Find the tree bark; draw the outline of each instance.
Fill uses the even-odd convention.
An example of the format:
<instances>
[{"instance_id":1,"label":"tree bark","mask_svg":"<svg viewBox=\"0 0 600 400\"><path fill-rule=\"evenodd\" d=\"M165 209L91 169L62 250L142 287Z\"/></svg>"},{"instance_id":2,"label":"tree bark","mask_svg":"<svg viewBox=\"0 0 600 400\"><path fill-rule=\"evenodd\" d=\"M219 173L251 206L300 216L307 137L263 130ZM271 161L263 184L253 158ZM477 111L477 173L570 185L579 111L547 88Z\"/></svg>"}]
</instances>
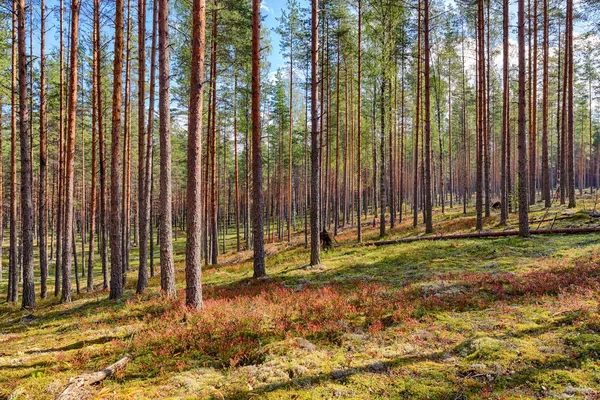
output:
<instances>
[{"instance_id":1,"label":"tree bark","mask_svg":"<svg viewBox=\"0 0 600 400\"><path fill-rule=\"evenodd\" d=\"M525 71L526 67L525 62L525 13L524 0L518 0L518 57L519 69L518 73L519 79L518 112L518 189L519 215L519 235L523 237L530 237L528 209L529 204L528 200L527 154L526 129L526 94Z\"/></svg>"},{"instance_id":2,"label":"tree bark","mask_svg":"<svg viewBox=\"0 0 600 400\"><path fill-rule=\"evenodd\" d=\"M22 308L33 308L35 304L35 298L33 268L33 223L32 176L32 163L30 145L30 138L31 132L29 126L27 76L27 67L25 14L26 10L25 0L19 0L17 11L18 28L18 49L19 99L19 126L21 157L21 237L23 249L22 257L23 285Z\"/></svg>"},{"instance_id":3,"label":"tree bark","mask_svg":"<svg viewBox=\"0 0 600 400\"><path fill-rule=\"evenodd\" d=\"M202 126L203 104L204 71L205 35L205 0L194 0L192 14L193 21L192 34L192 57L190 91L190 105L188 143L188 161L187 198L186 202L187 210L186 274L186 303L189 307L201 309L202 305L202 288L201 283L202 261L202 192Z\"/></svg>"},{"instance_id":4,"label":"tree bark","mask_svg":"<svg viewBox=\"0 0 600 400\"><path fill-rule=\"evenodd\" d=\"M259 278L266 275L265 266L264 241L263 210L262 167L261 134L261 126L260 103L261 99L260 86L260 79L261 75L260 64L260 36L261 32L260 0L252 0L252 62L251 66L252 86L252 106L251 110L252 124L252 166L253 178L252 182L253 202L253 208L252 212L253 220L254 252L253 262L254 270L253 278Z\"/></svg>"},{"instance_id":5,"label":"tree bark","mask_svg":"<svg viewBox=\"0 0 600 400\"><path fill-rule=\"evenodd\" d=\"M159 208L160 226L159 230L161 277L161 288L168 297L175 297L175 276L173 256L172 231L172 198L171 155L170 104L170 87L169 22L169 0L159 0L158 6L159 56L159 92L160 136L160 204Z\"/></svg>"},{"instance_id":6,"label":"tree bark","mask_svg":"<svg viewBox=\"0 0 600 400\"><path fill-rule=\"evenodd\" d=\"M41 293L40 294L42 299L46 298L47 294L48 261L47 252L47 179L47 154L48 138L47 140L46 99L45 34L46 9L44 0L40 0L40 9L41 13L40 26L40 91L39 130L40 139L39 150L40 164L39 181L38 204L38 239L40 263ZM2 218L0 216L0 228L3 232ZM0 247L3 244L0 238ZM2 197L0 192L0 199Z\"/></svg>"},{"instance_id":7,"label":"tree bark","mask_svg":"<svg viewBox=\"0 0 600 400\"><path fill-rule=\"evenodd\" d=\"M318 19L319 5L319 0L312 0L311 3L311 194L310 217L310 228L311 232L310 245L311 250L310 263L311 266L316 266L321 263L320 254L320 242L319 238L320 230L320 177L321 173L320 158L320 138L318 100L318 54L319 50L318 41L318 29L319 23ZM360 85L360 54L359 56L359 87ZM360 27L359 29L359 50L360 48ZM360 172L360 154L359 156L359 174ZM360 113L360 96L359 98L359 115ZM359 241L361 240L359 227ZM359 22L360 20L360 7L359 9ZM359 225L360 227L360 215L359 218Z\"/></svg>"},{"instance_id":8,"label":"tree bark","mask_svg":"<svg viewBox=\"0 0 600 400\"><path fill-rule=\"evenodd\" d=\"M549 27L548 4L548 0L543 0L544 26L543 71L542 120L542 162L541 166L542 172L542 197L545 203L545 207L548 208L551 206L551 196L549 162L548 137L548 97L549 75L548 70L549 46Z\"/></svg>"},{"instance_id":9,"label":"tree bark","mask_svg":"<svg viewBox=\"0 0 600 400\"><path fill-rule=\"evenodd\" d=\"M430 92L430 69L429 18L429 0L424 0L423 32L424 40L424 89L425 93L424 106L424 125L425 169L424 205L425 215L426 233L433 233L432 216L432 196L431 192L432 188L431 181L432 174L431 167L431 131Z\"/></svg>"},{"instance_id":10,"label":"tree bark","mask_svg":"<svg viewBox=\"0 0 600 400\"><path fill-rule=\"evenodd\" d=\"M123 292L122 277L122 262L121 209L120 171L121 167L120 156L121 122L122 82L123 60L123 29L124 19L123 15L124 5L124 0L116 0L115 7L116 11L115 22L113 82L112 113L112 129L111 136L112 140L111 177L110 210L110 231L111 265L110 294L110 299L117 299L121 297Z\"/></svg>"}]
</instances>

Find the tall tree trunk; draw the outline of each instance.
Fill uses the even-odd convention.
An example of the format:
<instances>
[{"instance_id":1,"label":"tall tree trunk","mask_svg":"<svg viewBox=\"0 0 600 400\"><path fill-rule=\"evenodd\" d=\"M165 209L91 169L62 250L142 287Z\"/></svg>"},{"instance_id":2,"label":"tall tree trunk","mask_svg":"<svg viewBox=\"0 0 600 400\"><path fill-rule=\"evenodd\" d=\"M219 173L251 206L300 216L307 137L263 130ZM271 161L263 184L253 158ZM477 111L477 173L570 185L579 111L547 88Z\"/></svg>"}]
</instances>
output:
<instances>
[{"instance_id":1,"label":"tall tree trunk","mask_svg":"<svg viewBox=\"0 0 600 400\"><path fill-rule=\"evenodd\" d=\"M509 190L509 179L508 177L510 166L509 160L507 155L509 147L510 102L509 71L509 0L503 0L503 98L502 121L501 156L501 195L500 224L504 227L507 223L508 216Z\"/></svg>"},{"instance_id":2,"label":"tall tree trunk","mask_svg":"<svg viewBox=\"0 0 600 400\"><path fill-rule=\"evenodd\" d=\"M93 50L92 63L92 69L91 73L92 77L92 153L91 189L90 194L90 226L88 246L87 281L86 289L88 293L93 292L94 286L93 280L94 260L95 230L96 226L97 190L97 182L96 184L97 175L98 117L99 112L98 105L98 99L96 87L97 74L96 69L96 63L99 62L96 52ZM93 40L95 44L97 33L95 23L93 29Z\"/></svg>"},{"instance_id":3,"label":"tall tree trunk","mask_svg":"<svg viewBox=\"0 0 600 400\"><path fill-rule=\"evenodd\" d=\"M261 133L260 96L260 79L261 75L260 64L260 36L261 32L260 0L252 0L252 62L251 66L252 86L252 152L253 156L252 163L253 178L252 182L253 200L253 208L252 212L253 218L254 252L253 262L254 266L254 278L259 278L266 275L265 266L264 241L263 206L262 171Z\"/></svg>"},{"instance_id":4,"label":"tall tree trunk","mask_svg":"<svg viewBox=\"0 0 600 400\"><path fill-rule=\"evenodd\" d=\"M9 250L9 268L8 289L7 302L17 303L18 298L18 281L17 258L17 158L16 154L17 150L17 107L16 103L17 91L17 0L12 0L12 34L11 67L11 154L10 205Z\"/></svg>"},{"instance_id":5,"label":"tall tree trunk","mask_svg":"<svg viewBox=\"0 0 600 400\"><path fill-rule=\"evenodd\" d=\"M138 206L139 256L138 279L136 291L139 294L143 293L148 284L148 232L149 228L148 213L148 188L146 174L146 145L147 143L145 125L145 84L146 72L145 47L146 43L145 39L146 35L146 0L138 0L138 189L139 193Z\"/></svg>"},{"instance_id":6,"label":"tall tree trunk","mask_svg":"<svg viewBox=\"0 0 600 400\"><path fill-rule=\"evenodd\" d=\"M318 19L319 5L319 0L311 0L311 200L310 213L311 247L310 266L316 266L321 263L320 254L320 242L319 238L320 218L320 177L321 173L320 158L320 138L318 100L318 54L319 50L318 45L318 29L319 23ZM359 56L359 87L360 85L360 54ZM361 240L360 233L360 215L359 218L359 241ZM359 50L360 48L360 28L359 30ZM360 173L360 153L359 155L359 175ZM359 115L360 113L360 94L359 96ZM359 22L360 20L360 7L359 9Z\"/></svg>"},{"instance_id":7,"label":"tall tree trunk","mask_svg":"<svg viewBox=\"0 0 600 400\"><path fill-rule=\"evenodd\" d=\"M425 92L424 107L424 137L425 159L425 174L424 201L426 233L433 233L432 216L432 203L431 192L432 188L431 179L432 175L431 166L431 131L430 92L430 70L429 19L429 0L424 0L423 32L424 40L424 88Z\"/></svg>"},{"instance_id":8,"label":"tall tree trunk","mask_svg":"<svg viewBox=\"0 0 600 400\"><path fill-rule=\"evenodd\" d=\"M19 0L17 11L18 27L18 52L19 94L19 122L21 157L21 236L23 247L22 263L23 279L22 307L34 308L35 298L33 268L33 222L32 175L32 163L30 145L30 133L29 118L27 101L28 97L27 80L27 67L25 14L26 10L25 0Z\"/></svg>"},{"instance_id":9,"label":"tall tree trunk","mask_svg":"<svg viewBox=\"0 0 600 400\"><path fill-rule=\"evenodd\" d=\"M238 136L237 113L237 94L238 90L237 81L238 83L237 73L234 73L234 80L233 115L233 125L234 130L233 134L234 138L234 163L235 197L235 214L236 236L236 252L241 252L240 223L240 212L239 189L239 179L238 156Z\"/></svg>"},{"instance_id":10,"label":"tall tree trunk","mask_svg":"<svg viewBox=\"0 0 600 400\"><path fill-rule=\"evenodd\" d=\"M476 215L477 213L476 226L477 230L482 230L483 226L482 211L484 191L483 182L483 167L484 160L483 156L485 135L485 52L484 29L484 0L478 0L477 37L477 108L477 124L476 175Z\"/></svg>"},{"instance_id":11,"label":"tall tree trunk","mask_svg":"<svg viewBox=\"0 0 600 400\"><path fill-rule=\"evenodd\" d=\"M159 210L160 224L159 230L160 242L161 288L169 297L175 297L175 276L173 256L172 231L172 193L171 160L170 97L169 13L169 0L159 0L158 6L159 56L159 103L160 125L160 206Z\"/></svg>"},{"instance_id":12,"label":"tall tree trunk","mask_svg":"<svg viewBox=\"0 0 600 400\"><path fill-rule=\"evenodd\" d=\"M192 57L190 91L190 104L188 146L188 162L187 197L186 205L187 209L186 274L186 303L189 307L198 308L202 307L201 269L202 265L202 181L202 126L203 104L204 71L205 35L205 0L194 0L193 7Z\"/></svg>"},{"instance_id":13,"label":"tall tree trunk","mask_svg":"<svg viewBox=\"0 0 600 400\"><path fill-rule=\"evenodd\" d=\"M361 129L362 113L361 90L361 80L362 64L361 60L362 44L362 0L358 0L358 38L357 45L358 49L357 72L357 240L360 244L362 241L362 228L361 224L362 204L362 167L361 162L362 140ZM316 70L312 76L313 82L317 79ZM318 114L314 113L312 117L314 119L318 119ZM317 45L313 40L313 46ZM316 100L313 107L316 107ZM316 94L316 92L311 94Z\"/></svg>"},{"instance_id":14,"label":"tall tree trunk","mask_svg":"<svg viewBox=\"0 0 600 400\"><path fill-rule=\"evenodd\" d=\"M121 124L122 83L123 59L123 49L124 45L123 34L124 16L123 18L124 0L116 0L115 9L116 9L115 24L113 83L112 112L111 175L110 212L110 232L111 264L110 299L117 299L121 297L123 292L122 268L121 203L120 172L121 167L120 156Z\"/></svg>"},{"instance_id":15,"label":"tall tree trunk","mask_svg":"<svg viewBox=\"0 0 600 400\"><path fill-rule=\"evenodd\" d=\"M380 119L381 123L380 144L380 189L379 197L380 207L380 229L379 233L381 237L385 235L385 213L387 205L386 204L386 181L385 177L386 173L385 168L386 167L385 160L385 137L386 139L385 130L385 95L386 79L382 76L380 100Z\"/></svg>"},{"instance_id":16,"label":"tall tree trunk","mask_svg":"<svg viewBox=\"0 0 600 400\"><path fill-rule=\"evenodd\" d=\"M293 9L290 13L290 47L289 60L290 66L289 75L289 140L288 151L289 155L288 166L288 182L287 198L288 202L287 219L287 241L291 243L291 226L293 215L292 186L293 152L293 60L293 53L294 49L293 44L294 35L293 26L293 22L294 14L293 16ZM236 192L236 198L237 196L237 190Z\"/></svg>"},{"instance_id":17,"label":"tall tree trunk","mask_svg":"<svg viewBox=\"0 0 600 400\"><path fill-rule=\"evenodd\" d=\"M59 20L59 34L60 38L59 57L59 136L58 157L59 163L58 174L57 207L56 205L57 221L56 228L57 232L55 274L55 286L54 297L58 296L61 290L62 256L62 244L64 232L63 209L64 211L64 175L63 171L64 161L64 135L65 131L64 126L64 89L65 85L64 78L64 0L60 0Z\"/></svg>"},{"instance_id":18,"label":"tall tree trunk","mask_svg":"<svg viewBox=\"0 0 600 400\"><path fill-rule=\"evenodd\" d=\"M566 12L567 26L566 34L568 37L568 42L567 46L568 58L566 65L568 66L567 97L567 153L567 168L569 196L568 207L572 208L576 206L574 178L574 92L573 83L574 79L573 34L573 0L567 0L567 14Z\"/></svg>"},{"instance_id":19,"label":"tall tree trunk","mask_svg":"<svg viewBox=\"0 0 600 400\"><path fill-rule=\"evenodd\" d=\"M106 188L106 156L104 136L103 113L103 109L102 105L103 101L102 93L101 64L100 21L100 0L94 0L94 28L95 32L93 48L95 60L95 79L93 89L96 95L96 106L99 159L100 191L99 224L100 254L102 268L103 284L102 289L105 290L109 287L108 254L107 236L108 232Z\"/></svg>"},{"instance_id":20,"label":"tall tree trunk","mask_svg":"<svg viewBox=\"0 0 600 400\"><path fill-rule=\"evenodd\" d=\"M47 152L48 138L47 140L46 101L45 32L46 9L44 0L40 0L40 9L41 13L40 26L40 90L39 119L40 139L39 150L40 164L39 181L38 204L38 237L40 264L41 292L40 293L42 299L46 298L47 294L48 261L47 252ZM3 230L2 217L0 217L0 230ZM0 238L0 247L3 244ZM2 198L0 192L0 199Z\"/></svg>"},{"instance_id":21,"label":"tall tree trunk","mask_svg":"<svg viewBox=\"0 0 600 400\"><path fill-rule=\"evenodd\" d=\"M146 199L145 212L146 224L145 228L148 232L149 256L150 277L154 277L154 261L153 222L153 172L153 157L154 143L153 139L154 127L155 92L156 70L157 37L158 15L158 11L157 2L153 2L153 15L151 49L150 72L149 102L148 115L148 122L146 151L145 164L145 181Z\"/></svg>"},{"instance_id":22,"label":"tall tree trunk","mask_svg":"<svg viewBox=\"0 0 600 400\"><path fill-rule=\"evenodd\" d=\"M71 255L74 250L74 234L73 230L74 222L74 160L76 125L77 95L78 69L78 34L79 12L79 0L72 0L71 5L71 28L69 72L69 92L67 106L68 107L66 157L65 216L65 229L63 237L62 260L63 260L62 277L62 291L61 302L71 302Z\"/></svg>"},{"instance_id":23,"label":"tall tree trunk","mask_svg":"<svg viewBox=\"0 0 600 400\"><path fill-rule=\"evenodd\" d=\"M518 0L518 57L519 69L518 73L519 79L518 116L518 189L519 215L519 235L523 237L530 237L528 211L528 193L527 162L526 123L526 92L525 71L526 67L525 62L525 11L524 0Z\"/></svg>"},{"instance_id":24,"label":"tall tree trunk","mask_svg":"<svg viewBox=\"0 0 600 400\"><path fill-rule=\"evenodd\" d=\"M537 167L537 81L537 61L538 53L537 49L538 43L538 28L537 24L538 4L538 0L533 0L533 51L532 59L530 60L532 73L531 102L530 106L531 110L531 115L529 141L529 204L534 206L536 199L536 191L537 175L536 171ZM542 122L547 124L547 121Z\"/></svg>"},{"instance_id":25,"label":"tall tree trunk","mask_svg":"<svg viewBox=\"0 0 600 400\"><path fill-rule=\"evenodd\" d=\"M418 186L419 179L418 166L418 158L420 123L421 99L421 95L420 91L421 87L421 37L422 33L421 18L421 0L418 0L418 13L417 53L417 66L416 89L416 105L415 118L413 132L414 139L413 160L413 227L416 227L418 223L418 209L419 205Z\"/></svg>"},{"instance_id":26,"label":"tall tree trunk","mask_svg":"<svg viewBox=\"0 0 600 400\"><path fill-rule=\"evenodd\" d=\"M548 4L548 0L543 0L544 26L543 70L543 74L542 123L542 162L541 166L542 172L542 196L544 200L546 209L551 206L551 198L549 161L548 138L548 90L549 82L548 64L549 52L549 27Z\"/></svg>"}]
</instances>

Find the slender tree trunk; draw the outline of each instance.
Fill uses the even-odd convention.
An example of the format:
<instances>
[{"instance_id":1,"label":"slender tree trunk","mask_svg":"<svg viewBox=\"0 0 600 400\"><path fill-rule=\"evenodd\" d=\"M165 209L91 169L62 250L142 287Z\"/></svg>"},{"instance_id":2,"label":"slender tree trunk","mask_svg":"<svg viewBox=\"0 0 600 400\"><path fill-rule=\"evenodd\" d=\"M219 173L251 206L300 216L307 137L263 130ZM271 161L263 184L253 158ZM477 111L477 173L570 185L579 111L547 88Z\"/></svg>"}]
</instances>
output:
<instances>
[{"instance_id":1,"label":"slender tree trunk","mask_svg":"<svg viewBox=\"0 0 600 400\"><path fill-rule=\"evenodd\" d=\"M79 4L78 0L72 0L71 5L71 28L70 51L69 92L67 105L68 109L66 154L65 221L65 230L63 238L63 244L62 291L61 302L71 302L71 255L74 250L74 234L73 230L74 222L74 160L76 125L77 89L78 75L78 33L79 11Z\"/></svg>"},{"instance_id":2,"label":"slender tree trunk","mask_svg":"<svg viewBox=\"0 0 600 400\"><path fill-rule=\"evenodd\" d=\"M236 252L241 252L240 223L240 212L239 189L239 179L238 156L238 136L237 113L237 93L238 89L237 82L237 73L234 73L234 96L233 100L234 114L233 118L234 130L233 134L234 136L234 169L235 191L235 214L236 236Z\"/></svg>"},{"instance_id":3,"label":"slender tree trunk","mask_svg":"<svg viewBox=\"0 0 600 400\"><path fill-rule=\"evenodd\" d=\"M19 0L17 11L18 27L18 49L19 97L19 130L21 154L21 238L23 246L22 264L23 278L22 308L33 308L35 304L35 298L33 268L33 222L32 175L32 163L30 145L30 139L31 131L29 126L27 76L27 67L25 14L26 10L25 0Z\"/></svg>"},{"instance_id":4,"label":"slender tree trunk","mask_svg":"<svg viewBox=\"0 0 600 400\"><path fill-rule=\"evenodd\" d=\"M433 233L432 216L432 203L431 192L432 188L431 179L432 175L431 166L431 130L430 91L430 69L429 18L429 0L424 0L423 34L424 38L424 88L425 92L424 107L424 132L425 164L425 174L424 201L426 233Z\"/></svg>"},{"instance_id":5,"label":"slender tree trunk","mask_svg":"<svg viewBox=\"0 0 600 400\"><path fill-rule=\"evenodd\" d=\"M145 53L146 19L146 0L138 0L138 177L138 189L139 193L138 206L139 256L138 279L136 291L139 294L143 293L148 284L148 239L149 221L148 210L149 206L148 197L148 184L146 176L147 172L146 149L146 145L148 141L145 128L145 89L146 67Z\"/></svg>"},{"instance_id":6,"label":"slender tree trunk","mask_svg":"<svg viewBox=\"0 0 600 400\"><path fill-rule=\"evenodd\" d=\"M528 211L528 195L527 162L526 123L526 92L525 71L526 67L525 62L525 13L524 0L518 0L518 51L519 69L518 73L519 77L518 116L518 188L519 212L519 235L523 237L530 237Z\"/></svg>"},{"instance_id":7,"label":"slender tree trunk","mask_svg":"<svg viewBox=\"0 0 600 400\"><path fill-rule=\"evenodd\" d=\"M568 42L567 46L568 58L566 65L568 66L567 95L567 153L568 151L567 160L568 190L569 196L568 207L572 208L576 206L574 178L574 91L573 87L574 73L573 40L573 0L567 0L567 14L566 12L567 26L566 34L568 37Z\"/></svg>"},{"instance_id":8,"label":"slender tree trunk","mask_svg":"<svg viewBox=\"0 0 600 400\"><path fill-rule=\"evenodd\" d=\"M42 299L46 298L47 294L48 261L47 252L47 154L48 138L47 140L46 101L45 32L46 9L44 0L40 0L40 9L41 13L40 26L40 90L39 119L40 139L39 148L40 166L39 181L38 204L38 237L40 265L41 290L40 294ZM0 215L0 230L3 230L2 218ZM0 238L0 248L3 242ZM0 187L0 200L2 197Z\"/></svg>"},{"instance_id":9,"label":"slender tree trunk","mask_svg":"<svg viewBox=\"0 0 600 400\"><path fill-rule=\"evenodd\" d=\"M262 171L261 133L260 96L260 79L261 75L260 64L260 30L261 32L260 0L252 0L252 63L251 67L252 85L252 152L253 156L252 163L253 178L252 182L253 202L253 208L252 212L253 218L254 254L253 260L254 268L254 278L259 278L266 275L265 266L264 241L263 206Z\"/></svg>"},{"instance_id":10,"label":"slender tree trunk","mask_svg":"<svg viewBox=\"0 0 600 400\"><path fill-rule=\"evenodd\" d=\"M549 27L548 4L548 0L543 0L544 26L543 70L543 74L542 125L542 163L541 167L542 171L542 196L544 200L546 209L551 206L550 174L549 167L548 134L548 97L549 75L548 71L549 45Z\"/></svg>"},{"instance_id":11,"label":"slender tree trunk","mask_svg":"<svg viewBox=\"0 0 600 400\"><path fill-rule=\"evenodd\" d=\"M362 145L361 124L362 118L361 85L362 59L361 61L362 43L361 39L362 33L362 0L358 0L358 40L357 45L358 49L357 74L357 240L360 244L362 241L362 228L361 224L362 204L362 170L361 159ZM319 114L313 113L312 118L316 120ZM315 70L312 77L313 81L317 79ZM316 43L313 40L313 47L316 47ZM313 103L316 108L316 101ZM313 34L315 29L313 28Z\"/></svg>"},{"instance_id":12,"label":"slender tree trunk","mask_svg":"<svg viewBox=\"0 0 600 400\"><path fill-rule=\"evenodd\" d=\"M536 189L537 175L536 171L537 167L537 122L537 62L538 52L537 48L538 44L538 28L537 24L538 2L537 0L533 0L533 51L533 55L531 61L532 78L531 96L532 100L530 105L531 111L529 142L529 204L534 206L536 199Z\"/></svg>"},{"instance_id":13,"label":"slender tree trunk","mask_svg":"<svg viewBox=\"0 0 600 400\"><path fill-rule=\"evenodd\" d=\"M120 232L122 227L121 220L121 204L120 171L121 167L120 158L121 123L122 83L123 57L123 49L124 45L123 41L123 20L124 0L116 0L115 8L116 10L115 25L113 81L112 114L112 130L111 134L112 142L111 174L110 213L110 232L111 264L110 299L117 299L121 297L123 292L122 267L122 237Z\"/></svg>"},{"instance_id":14,"label":"slender tree trunk","mask_svg":"<svg viewBox=\"0 0 600 400\"><path fill-rule=\"evenodd\" d=\"M201 278L202 256L202 195L201 191L202 183L202 128L204 73L205 32L205 0L195 0L193 5L192 59L190 89L190 104L188 146L188 168L187 191L187 232L186 255L186 303L189 307L202 308L202 293Z\"/></svg>"},{"instance_id":15,"label":"slender tree trunk","mask_svg":"<svg viewBox=\"0 0 600 400\"><path fill-rule=\"evenodd\" d=\"M477 38L477 62L478 66L477 71L477 124L476 177L476 206L477 220L476 224L477 230L482 230L483 226L482 211L484 191L483 182L484 155L485 125L485 52L484 29L484 0L478 0Z\"/></svg>"},{"instance_id":16,"label":"slender tree trunk","mask_svg":"<svg viewBox=\"0 0 600 400\"><path fill-rule=\"evenodd\" d=\"M161 276L161 289L170 297L176 297L175 284L175 276L173 256L172 231L172 203L171 152L170 105L170 83L169 4L169 0L159 0L158 6L159 56L159 103L160 125L160 207L159 211L160 223L159 231Z\"/></svg>"},{"instance_id":17,"label":"slender tree trunk","mask_svg":"<svg viewBox=\"0 0 600 400\"><path fill-rule=\"evenodd\" d=\"M64 91L64 26L64 1L60 0L59 20L59 34L60 38L59 57L59 141L58 152L59 166L58 170L59 178L58 176L57 205L56 209L57 217L57 223L56 227L57 231L56 252L55 275L55 287L54 296L58 296L61 290L62 256L62 245L64 230L63 214L64 206L63 198L64 190L64 176L63 169L64 161Z\"/></svg>"},{"instance_id":18,"label":"slender tree trunk","mask_svg":"<svg viewBox=\"0 0 600 400\"><path fill-rule=\"evenodd\" d=\"M318 18L319 4L319 0L311 0L311 198L310 215L311 247L310 266L316 266L321 263L320 254L320 242L319 237L320 219L320 177L321 173L320 158L320 138L318 100L318 54L319 50L318 45L318 29L319 23ZM360 52L359 54L359 87L360 85ZM361 240L360 231L360 215L359 218L359 241ZM359 29L359 53L360 51L360 27ZM360 0L359 1L359 22L360 20ZM359 155L359 175L360 173L360 153ZM359 111L359 122L360 120L360 109ZM360 94L359 96L359 106L360 104Z\"/></svg>"},{"instance_id":19,"label":"slender tree trunk","mask_svg":"<svg viewBox=\"0 0 600 400\"><path fill-rule=\"evenodd\" d=\"M380 151L380 191L379 195L380 207L380 229L379 233L381 237L385 235L386 222L385 220L386 202L386 182L385 175L386 177L385 150L385 95L386 79L382 77L380 100L380 119L381 123Z\"/></svg>"},{"instance_id":20,"label":"slender tree trunk","mask_svg":"<svg viewBox=\"0 0 600 400\"><path fill-rule=\"evenodd\" d=\"M502 122L501 155L501 194L500 225L506 226L508 217L509 189L509 180L508 176L510 167L508 156L509 144L510 105L509 68L509 0L503 0L503 99Z\"/></svg>"},{"instance_id":21,"label":"slender tree trunk","mask_svg":"<svg viewBox=\"0 0 600 400\"><path fill-rule=\"evenodd\" d=\"M420 118L421 100L420 96L421 82L421 36L422 32L421 19L421 0L418 0L418 9L417 58L416 96L416 106L413 134L414 138L413 161L413 227L416 227L418 223L418 209L419 205L418 188L419 177L418 170L419 138L420 126Z\"/></svg>"}]
</instances>

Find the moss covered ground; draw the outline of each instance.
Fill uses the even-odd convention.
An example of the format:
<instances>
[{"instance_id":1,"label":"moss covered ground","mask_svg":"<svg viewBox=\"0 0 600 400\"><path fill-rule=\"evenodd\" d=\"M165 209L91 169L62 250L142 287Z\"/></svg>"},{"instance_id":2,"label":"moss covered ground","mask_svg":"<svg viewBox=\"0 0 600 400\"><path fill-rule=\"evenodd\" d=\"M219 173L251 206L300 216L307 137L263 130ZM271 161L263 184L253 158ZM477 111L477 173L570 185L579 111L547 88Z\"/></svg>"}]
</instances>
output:
<instances>
[{"instance_id":1,"label":"moss covered ground","mask_svg":"<svg viewBox=\"0 0 600 400\"><path fill-rule=\"evenodd\" d=\"M110 302L105 291L75 295L72 304L62 304L54 297L37 301L36 310L25 310L0 302L0 399L52 399L73 376L108 366L127 352L134 357L125 369L93 388L92 399L223 398L311 399L332 398L371 399L484 399L597 398L600 388L600 234L538 236L525 240L517 237L419 242L378 247L356 244L354 228L341 231L334 249L323 253L323 266L307 267L308 253L300 232L291 244L267 244L267 280L253 281L250 252L222 254L220 265L204 268L204 310L195 313L184 308L184 239L174 241L179 298L170 301L159 294L159 276L150 279L150 289L142 296L135 295L137 252L134 248L124 299ZM587 213L595 207L596 197L588 194L574 211L554 206L548 213L538 205L532 207L532 227L540 227L594 226L600 221ZM451 209L435 209L435 233L474 232L475 215L463 215L461 205ZM386 238L422 235L422 226L412 229L412 220L404 220ZM499 230L497 212L485 220L487 230ZM365 226L366 241L378 238L378 227ZM101 271L97 261L95 279L100 283ZM6 293L5 280L0 285L0 293ZM517 224L513 214L508 227Z\"/></svg>"}]
</instances>

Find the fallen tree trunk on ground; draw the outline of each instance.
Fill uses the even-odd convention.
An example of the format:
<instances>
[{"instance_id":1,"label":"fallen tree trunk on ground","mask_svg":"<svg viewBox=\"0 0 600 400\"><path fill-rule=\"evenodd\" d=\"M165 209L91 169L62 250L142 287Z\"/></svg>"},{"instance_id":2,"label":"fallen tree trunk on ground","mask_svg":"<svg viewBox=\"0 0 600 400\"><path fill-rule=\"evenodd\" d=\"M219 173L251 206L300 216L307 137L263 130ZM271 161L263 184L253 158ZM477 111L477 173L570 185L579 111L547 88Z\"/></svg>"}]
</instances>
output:
<instances>
[{"instance_id":1,"label":"fallen tree trunk on ground","mask_svg":"<svg viewBox=\"0 0 600 400\"><path fill-rule=\"evenodd\" d=\"M86 373L70 379L69 383L65 388L54 400L78 400L90 397L89 386L99 382L109 377L119 370L125 367L127 363L131 360L131 356L127 355L115 363L100 371L90 373Z\"/></svg>"},{"instance_id":2,"label":"fallen tree trunk on ground","mask_svg":"<svg viewBox=\"0 0 600 400\"><path fill-rule=\"evenodd\" d=\"M442 235L433 235L429 236L411 237L395 239L367 242L363 244L367 246L372 245L377 246L404 243L409 243L419 241L425 241L448 240L457 239L482 238L516 236L519 234L518 230L508 230L504 231L479 232L458 234ZM533 235L542 234L540 235L551 234L575 234L600 232L600 226L593 227L567 228L545 229L533 229L529 231Z\"/></svg>"}]
</instances>

